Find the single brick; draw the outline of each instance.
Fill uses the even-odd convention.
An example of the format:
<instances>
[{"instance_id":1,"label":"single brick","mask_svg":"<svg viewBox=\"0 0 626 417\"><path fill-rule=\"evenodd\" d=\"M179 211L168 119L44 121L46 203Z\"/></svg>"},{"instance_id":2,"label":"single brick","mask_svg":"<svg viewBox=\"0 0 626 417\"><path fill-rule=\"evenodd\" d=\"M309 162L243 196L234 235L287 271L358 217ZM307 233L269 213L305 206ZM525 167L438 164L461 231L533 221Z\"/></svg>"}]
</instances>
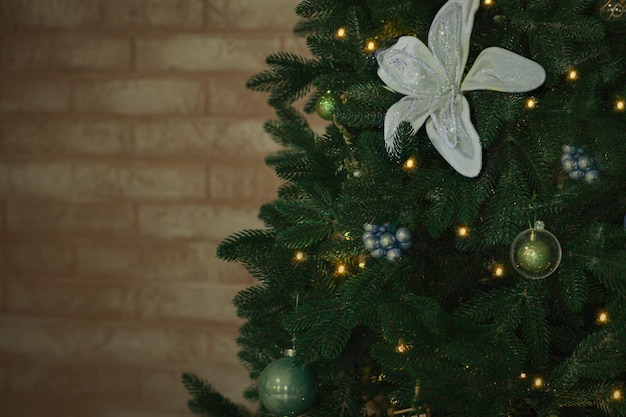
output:
<instances>
[{"instance_id":1,"label":"single brick","mask_svg":"<svg viewBox=\"0 0 626 417\"><path fill-rule=\"evenodd\" d=\"M204 4L202 0L22 0L18 1L10 0L0 0L0 28L14 29L19 28L64 29L83 28L90 29L99 28L114 29L137 28L190 29L202 27L203 23Z\"/></svg>"},{"instance_id":2,"label":"single brick","mask_svg":"<svg viewBox=\"0 0 626 417\"><path fill-rule=\"evenodd\" d=\"M21 242L8 242L4 241L0 243L0 270L7 272L17 276L35 276L39 275L48 276L68 276L73 275L75 258L74 254L74 250L71 245L56 243L48 243L35 241Z\"/></svg>"},{"instance_id":3,"label":"single brick","mask_svg":"<svg viewBox=\"0 0 626 417\"><path fill-rule=\"evenodd\" d=\"M141 287L136 301L139 317L161 321L166 320L186 320L220 322L238 325L242 324L236 315L232 300L237 293L242 290L244 286L200 284L190 285L174 284L170 285L145 285Z\"/></svg>"},{"instance_id":4,"label":"single brick","mask_svg":"<svg viewBox=\"0 0 626 417\"><path fill-rule=\"evenodd\" d=\"M52 120L25 120L19 119L5 121L4 134L0 141L0 150L7 153L16 154L66 154L103 155L130 154L132 150L131 135L131 124L121 121L89 121L72 119Z\"/></svg>"},{"instance_id":5,"label":"single brick","mask_svg":"<svg viewBox=\"0 0 626 417\"><path fill-rule=\"evenodd\" d=\"M258 118L273 118L275 116L271 108L267 103L268 95L246 89L244 79L230 75L226 76L215 76L210 79L209 88L210 92L209 97L209 111L212 116L247 118L251 117Z\"/></svg>"},{"instance_id":6,"label":"single brick","mask_svg":"<svg viewBox=\"0 0 626 417\"><path fill-rule=\"evenodd\" d=\"M29 362L19 362L10 364L11 383L10 387L12 394L19 397L41 398L61 396L66 402L81 400L106 400L125 401L134 400L138 393L138 373L131 367L117 367L64 363L47 363L34 360Z\"/></svg>"},{"instance_id":7,"label":"single brick","mask_svg":"<svg viewBox=\"0 0 626 417\"><path fill-rule=\"evenodd\" d=\"M5 310L10 314L45 317L94 319L98 318L115 319L129 319L137 316L137 300L142 289L127 286L113 285L101 285L90 283L72 283L60 281L11 281L6 283L8 297Z\"/></svg>"},{"instance_id":8,"label":"single brick","mask_svg":"<svg viewBox=\"0 0 626 417\"><path fill-rule=\"evenodd\" d=\"M245 162L235 162L228 164L222 164L216 163L210 165L209 182L210 197L219 200L229 200L234 202L248 200L274 200L277 196L276 190L280 186L281 182L272 169L264 165Z\"/></svg>"},{"instance_id":9,"label":"single brick","mask_svg":"<svg viewBox=\"0 0 626 417\"><path fill-rule=\"evenodd\" d=\"M254 29L291 31L298 20L295 10L296 4L293 0L272 0L271 7L266 3L253 0L213 0L208 3L207 14L207 24L209 28L250 30Z\"/></svg>"},{"instance_id":10,"label":"single brick","mask_svg":"<svg viewBox=\"0 0 626 417\"><path fill-rule=\"evenodd\" d=\"M141 205L139 209L139 233L144 236L168 238L207 239L215 241L219 241L238 230L250 228L260 228L264 225L256 217L257 209L228 207L215 207L203 205Z\"/></svg>"},{"instance_id":11,"label":"single brick","mask_svg":"<svg viewBox=\"0 0 626 417\"><path fill-rule=\"evenodd\" d=\"M76 164L75 173L75 185L77 193L87 198L110 198L145 199L177 199L193 198L200 199L205 197L206 172L201 165L172 165L141 163L110 163L86 162Z\"/></svg>"},{"instance_id":12,"label":"single brick","mask_svg":"<svg viewBox=\"0 0 626 417\"><path fill-rule=\"evenodd\" d=\"M47 70L99 70L104 71L127 70L131 68L131 44L129 38L106 36L92 36L48 35L44 37L4 37L3 42L2 56L3 68L10 71Z\"/></svg>"},{"instance_id":13,"label":"single brick","mask_svg":"<svg viewBox=\"0 0 626 417\"><path fill-rule=\"evenodd\" d=\"M92 203L54 203L50 202L44 203L9 203L7 209L7 227L9 231L14 232L61 233L95 235L117 235L128 236L134 234L135 211L131 205L103 203L98 204Z\"/></svg>"},{"instance_id":14,"label":"single brick","mask_svg":"<svg viewBox=\"0 0 626 417\"><path fill-rule=\"evenodd\" d=\"M135 243L113 242L111 243L96 243L77 248L77 268L80 276L116 279L121 279L125 281L148 282L161 282L165 281L184 282L199 282L204 280L209 264L204 244L159 244L142 245Z\"/></svg>"},{"instance_id":15,"label":"single brick","mask_svg":"<svg viewBox=\"0 0 626 417\"><path fill-rule=\"evenodd\" d=\"M0 108L0 112L47 112L54 113L67 111L69 106L70 86L68 81L32 79L28 80L22 79L5 79L0 81Z\"/></svg>"},{"instance_id":16,"label":"single brick","mask_svg":"<svg viewBox=\"0 0 626 417\"><path fill-rule=\"evenodd\" d=\"M150 364L201 363L207 361L210 356L211 345L209 336L196 328L186 328L182 329L162 328L147 324L136 326L131 323L83 321L70 322L46 319L33 319L1 317L0 322L0 354L36 356L41 359L70 360L93 363L97 360L106 363L117 363L123 366Z\"/></svg>"},{"instance_id":17,"label":"single brick","mask_svg":"<svg viewBox=\"0 0 626 417\"><path fill-rule=\"evenodd\" d=\"M75 82L75 111L82 113L94 113L136 115L144 114L149 115L167 114L184 115L200 114L204 111L205 91L204 83L199 81L163 79L131 79L127 80L87 80Z\"/></svg>"},{"instance_id":18,"label":"single brick","mask_svg":"<svg viewBox=\"0 0 626 417\"><path fill-rule=\"evenodd\" d=\"M192 71L235 71L256 72L264 66L266 55L270 52L277 51L280 45L278 40L274 38L240 38L229 36L220 36L213 34L203 34L201 35L176 35L140 38L136 42L136 56L137 68L144 71L169 71L173 70Z\"/></svg>"},{"instance_id":19,"label":"single brick","mask_svg":"<svg viewBox=\"0 0 626 417\"><path fill-rule=\"evenodd\" d=\"M203 159L212 158L220 159L225 157L232 158L253 158L261 160L267 154L280 149L263 130L263 123L262 119L225 120L217 118L194 121L170 121L146 122L138 123L135 127L135 149L138 155L166 157L198 157Z\"/></svg>"},{"instance_id":20,"label":"single brick","mask_svg":"<svg viewBox=\"0 0 626 417\"><path fill-rule=\"evenodd\" d=\"M71 162L64 161L42 162L27 162L0 163L0 169L6 172L6 178L3 191L7 195L36 196L66 196L72 193L72 166Z\"/></svg>"}]
</instances>

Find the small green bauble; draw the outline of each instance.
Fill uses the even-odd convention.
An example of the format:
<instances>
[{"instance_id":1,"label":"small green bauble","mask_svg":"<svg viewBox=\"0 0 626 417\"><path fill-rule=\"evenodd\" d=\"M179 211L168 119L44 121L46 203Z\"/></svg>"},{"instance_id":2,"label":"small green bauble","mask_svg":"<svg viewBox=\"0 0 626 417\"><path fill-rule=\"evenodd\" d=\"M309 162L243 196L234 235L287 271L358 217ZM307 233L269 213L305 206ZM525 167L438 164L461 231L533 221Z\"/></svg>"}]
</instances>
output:
<instances>
[{"instance_id":1,"label":"small green bauble","mask_svg":"<svg viewBox=\"0 0 626 417\"><path fill-rule=\"evenodd\" d=\"M562 255L561 247L557 238L551 233L544 229L543 222L538 221L535 226L520 233L513 241L510 251L511 262L516 271L527 278L538 279L545 278L554 272L558 267L560 263Z\"/></svg>"},{"instance_id":2,"label":"small green bauble","mask_svg":"<svg viewBox=\"0 0 626 417\"><path fill-rule=\"evenodd\" d=\"M297 416L304 413L311 407L315 400L317 393L317 384L313 374L307 367L299 367L294 365L293 357L288 356L270 363L263 371L259 379L258 388L260 400L265 408L272 413L281 417L290 417Z\"/></svg>"},{"instance_id":3,"label":"small green bauble","mask_svg":"<svg viewBox=\"0 0 626 417\"><path fill-rule=\"evenodd\" d=\"M317 99L315 107L318 114L322 119L328 120L332 120L336 109L339 104L338 98L329 90L324 93Z\"/></svg>"}]
</instances>

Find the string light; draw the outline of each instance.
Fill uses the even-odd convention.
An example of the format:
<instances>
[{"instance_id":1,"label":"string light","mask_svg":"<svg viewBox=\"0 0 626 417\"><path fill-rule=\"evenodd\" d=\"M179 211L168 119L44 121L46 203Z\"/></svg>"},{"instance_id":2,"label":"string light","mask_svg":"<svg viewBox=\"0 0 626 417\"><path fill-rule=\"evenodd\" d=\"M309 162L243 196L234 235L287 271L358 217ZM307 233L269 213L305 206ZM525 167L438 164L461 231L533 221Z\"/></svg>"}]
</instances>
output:
<instances>
[{"instance_id":1,"label":"string light","mask_svg":"<svg viewBox=\"0 0 626 417\"><path fill-rule=\"evenodd\" d=\"M399 353L406 353L409 349L408 345L402 340L400 340L399 339L398 344L395 349L396 352Z\"/></svg>"},{"instance_id":2,"label":"string light","mask_svg":"<svg viewBox=\"0 0 626 417\"><path fill-rule=\"evenodd\" d=\"M306 256L304 252L300 251L296 251L294 255L294 260L298 262L301 262L305 260Z\"/></svg>"},{"instance_id":3,"label":"string light","mask_svg":"<svg viewBox=\"0 0 626 417\"><path fill-rule=\"evenodd\" d=\"M528 109L532 109L536 108L537 104L537 100L535 98L531 97L526 102L526 108Z\"/></svg>"},{"instance_id":4,"label":"string light","mask_svg":"<svg viewBox=\"0 0 626 417\"><path fill-rule=\"evenodd\" d=\"M352 239L351 235L350 237L350 232L348 231L343 234L344 239L347 241L351 241Z\"/></svg>"},{"instance_id":5,"label":"string light","mask_svg":"<svg viewBox=\"0 0 626 417\"><path fill-rule=\"evenodd\" d=\"M505 270L503 265L499 264L494 264L492 271L494 277L500 278L504 276Z\"/></svg>"},{"instance_id":6,"label":"string light","mask_svg":"<svg viewBox=\"0 0 626 417\"><path fill-rule=\"evenodd\" d=\"M540 388L544 386L544 382L542 378L540 377L536 377L533 382L534 387L536 388Z\"/></svg>"},{"instance_id":7,"label":"string light","mask_svg":"<svg viewBox=\"0 0 626 417\"><path fill-rule=\"evenodd\" d=\"M623 395L622 394L621 390L617 389L615 389L612 393L611 398L616 401L621 400Z\"/></svg>"},{"instance_id":8,"label":"string light","mask_svg":"<svg viewBox=\"0 0 626 417\"><path fill-rule=\"evenodd\" d=\"M337 38L345 38L347 33L345 28L342 27L338 29L335 34Z\"/></svg>"},{"instance_id":9,"label":"string light","mask_svg":"<svg viewBox=\"0 0 626 417\"><path fill-rule=\"evenodd\" d=\"M604 324L608 322L609 318L608 313L604 312L606 311L600 311L597 318L597 323Z\"/></svg>"},{"instance_id":10,"label":"string light","mask_svg":"<svg viewBox=\"0 0 626 417\"><path fill-rule=\"evenodd\" d=\"M622 111L626 110L626 101L622 100L617 100L615 104L615 109L618 111Z\"/></svg>"},{"instance_id":11,"label":"string light","mask_svg":"<svg viewBox=\"0 0 626 417\"><path fill-rule=\"evenodd\" d=\"M574 81L578 79L579 75L577 70L573 69L571 69L568 73L568 75L567 76L570 81Z\"/></svg>"},{"instance_id":12,"label":"string light","mask_svg":"<svg viewBox=\"0 0 626 417\"><path fill-rule=\"evenodd\" d=\"M456 233L458 237L463 238L465 238L469 236L469 230L467 227L463 226L459 226Z\"/></svg>"},{"instance_id":13,"label":"string light","mask_svg":"<svg viewBox=\"0 0 626 417\"><path fill-rule=\"evenodd\" d=\"M525 379L527 378L527 374L523 372L520 374L520 379Z\"/></svg>"},{"instance_id":14,"label":"string light","mask_svg":"<svg viewBox=\"0 0 626 417\"><path fill-rule=\"evenodd\" d=\"M493 5L493 0L484 0L483 2L484 6L485 6L489 7Z\"/></svg>"},{"instance_id":15,"label":"string light","mask_svg":"<svg viewBox=\"0 0 626 417\"><path fill-rule=\"evenodd\" d=\"M374 41L368 41L367 45L366 46L366 50L372 52L376 50L376 45Z\"/></svg>"},{"instance_id":16,"label":"string light","mask_svg":"<svg viewBox=\"0 0 626 417\"><path fill-rule=\"evenodd\" d=\"M403 167L407 170L412 170L416 168L417 168L417 162L415 158L413 157L411 157L407 159L403 165Z\"/></svg>"},{"instance_id":17,"label":"string light","mask_svg":"<svg viewBox=\"0 0 626 417\"><path fill-rule=\"evenodd\" d=\"M339 275L343 275L347 273L347 267L343 264L339 264L336 269L336 273Z\"/></svg>"},{"instance_id":18,"label":"string light","mask_svg":"<svg viewBox=\"0 0 626 417\"><path fill-rule=\"evenodd\" d=\"M364 261L360 261L358 264L359 268L364 269L365 269L366 265L366 262Z\"/></svg>"}]
</instances>

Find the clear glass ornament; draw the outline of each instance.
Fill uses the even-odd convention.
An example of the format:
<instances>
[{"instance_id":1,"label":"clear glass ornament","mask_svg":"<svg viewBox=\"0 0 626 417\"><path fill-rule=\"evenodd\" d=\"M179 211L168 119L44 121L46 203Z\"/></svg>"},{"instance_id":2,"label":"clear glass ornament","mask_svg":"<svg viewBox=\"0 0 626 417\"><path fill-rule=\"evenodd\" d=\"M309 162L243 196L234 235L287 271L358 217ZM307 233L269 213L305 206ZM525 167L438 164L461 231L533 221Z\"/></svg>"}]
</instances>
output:
<instances>
[{"instance_id":1,"label":"clear glass ornament","mask_svg":"<svg viewBox=\"0 0 626 417\"><path fill-rule=\"evenodd\" d=\"M510 250L510 256L511 262L516 271L525 277L533 279L542 279L552 274L558 267L561 261L562 255L562 251L561 246L557 238L551 233L544 229L544 223L541 221L537 221L535 227L527 229L516 236L511 245Z\"/></svg>"}]
</instances>

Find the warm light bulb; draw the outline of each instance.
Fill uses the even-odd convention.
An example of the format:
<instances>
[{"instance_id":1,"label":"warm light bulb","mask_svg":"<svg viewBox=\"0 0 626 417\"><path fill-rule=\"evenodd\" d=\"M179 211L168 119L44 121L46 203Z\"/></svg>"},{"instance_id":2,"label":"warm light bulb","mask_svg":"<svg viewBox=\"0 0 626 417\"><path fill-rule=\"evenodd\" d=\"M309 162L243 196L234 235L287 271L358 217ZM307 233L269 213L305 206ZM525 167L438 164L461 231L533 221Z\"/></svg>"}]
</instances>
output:
<instances>
[{"instance_id":1,"label":"warm light bulb","mask_svg":"<svg viewBox=\"0 0 626 417\"><path fill-rule=\"evenodd\" d=\"M359 262L358 266L360 267L358 268L364 269L366 267L366 263L365 261L361 261L362 262Z\"/></svg>"},{"instance_id":2,"label":"warm light bulb","mask_svg":"<svg viewBox=\"0 0 626 417\"><path fill-rule=\"evenodd\" d=\"M396 352L399 353L404 353L408 351L408 347L401 339L398 343L398 344L395 349Z\"/></svg>"},{"instance_id":3,"label":"warm light bulb","mask_svg":"<svg viewBox=\"0 0 626 417\"><path fill-rule=\"evenodd\" d=\"M376 47L376 45L374 41L369 41L366 46L366 50L367 50L371 52L375 51Z\"/></svg>"},{"instance_id":4,"label":"warm light bulb","mask_svg":"<svg viewBox=\"0 0 626 417\"><path fill-rule=\"evenodd\" d=\"M464 226L461 226L457 228L457 236L461 238L464 238L469 236L469 230L468 228Z\"/></svg>"},{"instance_id":5,"label":"warm light bulb","mask_svg":"<svg viewBox=\"0 0 626 417\"><path fill-rule=\"evenodd\" d=\"M347 267L345 265L341 264L337 266L336 271L337 274L342 275L346 273L347 271Z\"/></svg>"},{"instance_id":6,"label":"warm light bulb","mask_svg":"<svg viewBox=\"0 0 626 417\"><path fill-rule=\"evenodd\" d=\"M346 35L346 29L342 27L343 28L339 28L336 32L336 37L339 38L344 38Z\"/></svg>"},{"instance_id":7,"label":"warm light bulb","mask_svg":"<svg viewBox=\"0 0 626 417\"><path fill-rule=\"evenodd\" d=\"M306 257L305 253L301 251L296 251L294 255L294 259L299 262L304 261Z\"/></svg>"},{"instance_id":8,"label":"warm light bulb","mask_svg":"<svg viewBox=\"0 0 626 417\"><path fill-rule=\"evenodd\" d=\"M488 7L493 5L493 0L484 0L483 3L484 5Z\"/></svg>"},{"instance_id":9,"label":"warm light bulb","mask_svg":"<svg viewBox=\"0 0 626 417\"><path fill-rule=\"evenodd\" d=\"M505 270L503 266L499 264L495 264L493 268L493 276L496 277L503 277L504 275Z\"/></svg>"},{"instance_id":10,"label":"warm light bulb","mask_svg":"<svg viewBox=\"0 0 626 417\"><path fill-rule=\"evenodd\" d=\"M622 100L617 100L615 106L616 110L621 111L622 111L626 110L626 101Z\"/></svg>"},{"instance_id":11,"label":"warm light bulb","mask_svg":"<svg viewBox=\"0 0 626 417\"><path fill-rule=\"evenodd\" d=\"M535 98L529 98L526 102L526 108L531 109L532 109L536 108L537 104L537 102Z\"/></svg>"},{"instance_id":12,"label":"warm light bulb","mask_svg":"<svg viewBox=\"0 0 626 417\"><path fill-rule=\"evenodd\" d=\"M538 377L534 379L533 384L536 388L540 388L543 387L544 383L543 379L540 377Z\"/></svg>"},{"instance_id":13,"label":"warm light bulb","mask_svg":"<svg viewBox=\"0 0 626 417\"><path fill-rule=\"evenodd\" d=\"M621 390L617 389L615 389L612 394L611 396L613 400L621 400L622 398L622 394Z\"/></svg>"},{"instance_id":14,"label":"warm light bulb","mask_svg":"<svg viewBox=\"0 0 626 417\"><path fill-rule=\"evenodd\" d=\"M577 80L579 75L577 70L573 69L568 72L568 79L572 81Z\"/></svg>"},{"instance_id":15,"label":"warm light bulb","mask_svg":"<svg viewBox=\"0 0 626 417\"><path fill-rule=\"evenodd\" d=\"M525 373L521 373L520 375L520 379L525 379L527 378L527 374Z\"/></svg>"},{"instance_id":16,"label":"warm light bulb","mask_svg":"<svg viewBox=\"0 0 626 417\"><path fill-rule=\"evenodd\" d=\"M605 311L601 311L598 315L597 320L598 323L607 323L609 318L607 313Z\"/></svg>"},{"instance_id":17,"label":"warm light bulb","mask_svg":"<svg viewBox=\"0 0 626 417\"><path fill-rule=\"evenodd\" d=\"M350 232L345 232L343 235L344 239L348 241L352 240L351 235L350 237Z\"/></svg>"},{"instance_id":18,"label":"warm light bulb","mask_svg":"<svg viewBox=\"0 0 626 417\"><path fill-rule=\"evenodd\" d=\"M406 160L404 164L404 168L408 170L412 170L416 168L417 164L415 158L411 157L410 158Z\"/></svg>"}]
</instances>

